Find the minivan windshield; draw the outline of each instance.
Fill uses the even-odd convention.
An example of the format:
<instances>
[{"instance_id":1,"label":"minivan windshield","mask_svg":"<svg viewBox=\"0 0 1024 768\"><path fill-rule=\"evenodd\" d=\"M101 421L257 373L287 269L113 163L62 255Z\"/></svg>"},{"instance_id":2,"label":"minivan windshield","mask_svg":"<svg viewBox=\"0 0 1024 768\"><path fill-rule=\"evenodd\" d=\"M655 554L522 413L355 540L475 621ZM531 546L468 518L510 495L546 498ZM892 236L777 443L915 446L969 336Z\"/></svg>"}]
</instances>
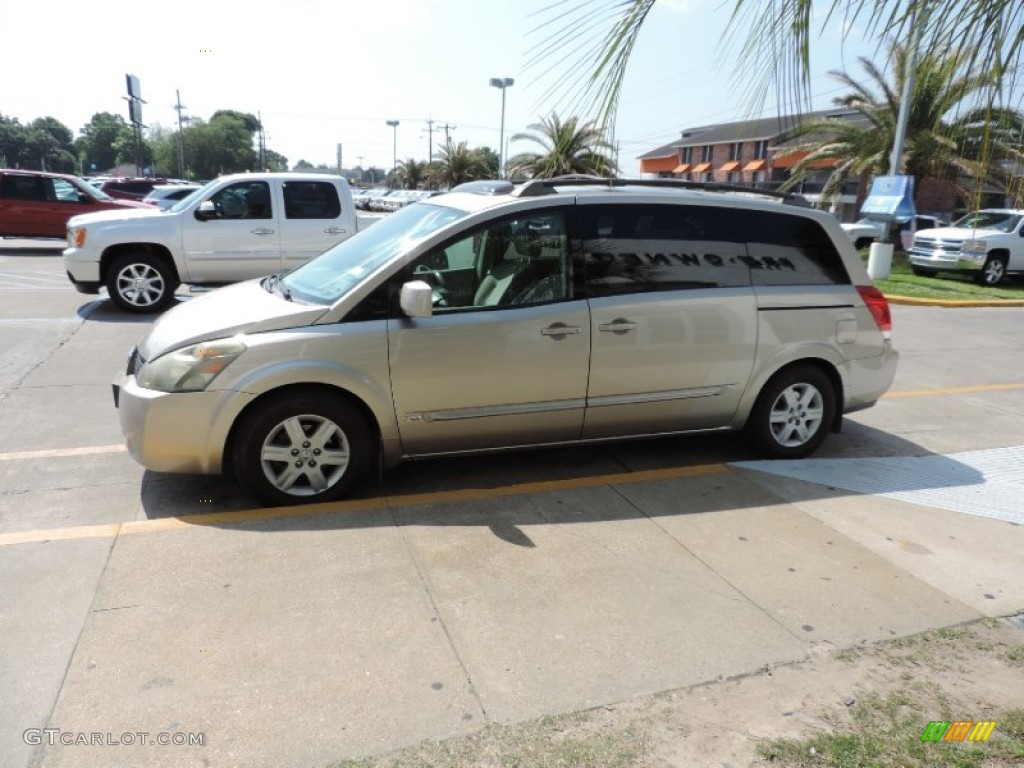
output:
<instances>
[{"instance_id":1,"label":"minivan windshield","mask_svg":"<svg viewBox=\"0 0 1024 768\"><path fill-rule=\"evenodd\" d=\"M1000 211L983 211L971 213L954 223L954 227L974 229L993 229L1004 232L1013 232L1021 219L1021 215Z\"/></svg>"},{"instance_id":2,"label":"minivan windshield","mask_svg":"<svg viewBox=\"0 0 1024 768\"><path fill-rule=\"evenodd\" d=\"M402 208L373 224L369 228L342 242L286 275L282 281L295 299L318 304L331 304L373 272L396 256L411 249L414 245L450 223L468 215L465 211L433 204L424 203Z\"/></svg>"}]
</instances>

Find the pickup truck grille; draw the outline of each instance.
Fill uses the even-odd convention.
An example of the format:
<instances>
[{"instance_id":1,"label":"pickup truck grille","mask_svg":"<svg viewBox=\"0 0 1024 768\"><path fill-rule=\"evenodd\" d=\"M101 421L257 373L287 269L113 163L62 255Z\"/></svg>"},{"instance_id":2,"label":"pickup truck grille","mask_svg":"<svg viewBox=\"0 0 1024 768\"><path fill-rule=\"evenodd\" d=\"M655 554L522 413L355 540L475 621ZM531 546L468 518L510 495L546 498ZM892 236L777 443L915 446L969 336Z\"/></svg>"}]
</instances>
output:
<instances>
[{"instance_id":1,"label":"pickup truck grille","mask_svg":"<svg viewBox=\"0 0 1024 768\"><path fill-rule=\"evenodd\" d=\"M914 239L912 249L930 252L940 251L950 253L959 253L963 244L963 240L955 239L947 239L925 238L919 237Z\"/></svg>"}]
</instances>

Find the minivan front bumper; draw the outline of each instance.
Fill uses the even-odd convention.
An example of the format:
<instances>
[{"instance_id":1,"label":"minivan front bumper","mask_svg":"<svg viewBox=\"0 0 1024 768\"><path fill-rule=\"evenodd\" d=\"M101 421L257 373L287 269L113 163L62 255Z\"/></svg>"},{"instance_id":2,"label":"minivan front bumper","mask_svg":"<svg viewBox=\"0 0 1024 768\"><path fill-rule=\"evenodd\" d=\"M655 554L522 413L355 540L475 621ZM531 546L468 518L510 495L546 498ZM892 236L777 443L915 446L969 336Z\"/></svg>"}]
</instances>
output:
<instances>
[{"instance_id":1,"label":"minivan front bumper","mask_svg":"<svg viewBox=\"0 0 1024 768\"><path fill-rule=\"evenodd\" d=\"M178 393L167 393L139 387L134 375L125 375L115 387L115 398L122 430L130 453L138 463L152 471L178 473L217 474L222 471L225 450L231 426L239 414L255 397L247 393L224 390Z\"/></svg>"}]
</instances>

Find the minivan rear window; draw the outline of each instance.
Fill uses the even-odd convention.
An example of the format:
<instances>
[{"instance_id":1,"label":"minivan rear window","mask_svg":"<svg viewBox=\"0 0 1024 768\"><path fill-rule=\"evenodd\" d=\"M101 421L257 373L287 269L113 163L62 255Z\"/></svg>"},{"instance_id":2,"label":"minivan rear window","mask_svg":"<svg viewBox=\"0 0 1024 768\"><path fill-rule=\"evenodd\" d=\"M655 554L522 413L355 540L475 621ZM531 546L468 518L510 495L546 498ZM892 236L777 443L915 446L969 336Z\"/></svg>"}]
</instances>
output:
<instances>
[{"instance_id":1,"label":"minivan rear window","mask_svg":"<svg viewBox=\"0 0 1024 768\"><path fill-rule=\"evenodd\" d=\"M748 210L736 213L743 221L751 267L751 280L754 285L797 285L850 284L849 276L831 238L818 222L802 216L778 212Z\"/></svg>"}]
</instances>

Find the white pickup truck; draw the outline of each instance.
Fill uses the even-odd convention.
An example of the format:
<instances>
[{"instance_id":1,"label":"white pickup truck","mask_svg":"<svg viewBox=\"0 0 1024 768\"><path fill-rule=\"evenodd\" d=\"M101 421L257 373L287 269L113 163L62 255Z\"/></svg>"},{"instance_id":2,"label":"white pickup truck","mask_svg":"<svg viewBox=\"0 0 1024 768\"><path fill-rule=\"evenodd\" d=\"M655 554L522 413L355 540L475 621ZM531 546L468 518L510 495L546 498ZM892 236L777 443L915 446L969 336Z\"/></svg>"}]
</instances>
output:
<instances>
[{"instance_id":1,"label":"white pickup truck","mask_svg":"<svg viewBox=\"0 0 1024 768\"><path fill-rule=\"evenodd\" d=\"M257 173L223 176L211 182L166 211L137 209L86 214L70 218L67 229L68 247L63 254L67 275L79 292L96 294L103 285L116 305L130 312L157 312L170 304L179 285L204 286L220 285L272 274L298 266L364 228L380 217L358 215L346 180L340 176L292 173Z\"/></svg>"},{"instance_id":2,"label":"white pickup truck","mask_svg":"<svg viewBox=\"0 0 1024 768\"><path fill-rule=\"evenodd\" d=\"M997 285L1009 274L1024 274L1024 209L986 209L971 213L947 227L918 231L907 254L913 271L917 275L933 275L938 272L953 272L972 273L978 282L988 285Z\"/></svg>"}]
</instances>

